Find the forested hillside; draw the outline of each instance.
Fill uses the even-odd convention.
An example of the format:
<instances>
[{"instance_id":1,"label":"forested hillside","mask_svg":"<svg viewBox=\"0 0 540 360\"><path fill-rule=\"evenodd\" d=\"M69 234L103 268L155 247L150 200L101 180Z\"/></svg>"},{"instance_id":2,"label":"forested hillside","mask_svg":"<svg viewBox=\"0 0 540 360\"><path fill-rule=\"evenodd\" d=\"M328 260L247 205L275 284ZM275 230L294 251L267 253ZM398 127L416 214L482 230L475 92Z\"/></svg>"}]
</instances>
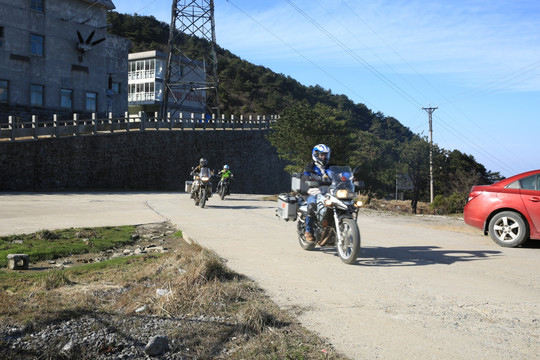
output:
<instances>
[{"instance_id":1,"label":"forested hillside","mask_svg":"<svg viewBox=\"0 0 540 360\"><path fill-rule=\"evenodd\" d=\"M358 166L366 185L365 192L371 197L384 197L395 192L397 174L407 174L414 187L405 191L405 197L412 200L413 210L418 200L429 200L429 144L425 138L413 133L396 119L380 113L374 113L363 104L355 104L346 95L335 94L319 86L305 86L289 76L276 73L270 69L250 63L218 46L219 105L222 115L279 114L281 118L270 133L269 139L283 158L291 162L290 171L297 170L310 159L310 150L315 143L326 142L333 150L332 158L334 162ZM445 150L435 146L433 152L435 193L446 212L460 211L472 184L490 183L500 178L499 174L489 172L471 156L455 150ZM150 16L135 16L109 12L110 33L130 39L133 44L132 52L155 50L165 51L169 32L169 25ZM177 45L186 56L199 60L209 46L206 41L180 34Z\"/></svg>"}]
</instances>

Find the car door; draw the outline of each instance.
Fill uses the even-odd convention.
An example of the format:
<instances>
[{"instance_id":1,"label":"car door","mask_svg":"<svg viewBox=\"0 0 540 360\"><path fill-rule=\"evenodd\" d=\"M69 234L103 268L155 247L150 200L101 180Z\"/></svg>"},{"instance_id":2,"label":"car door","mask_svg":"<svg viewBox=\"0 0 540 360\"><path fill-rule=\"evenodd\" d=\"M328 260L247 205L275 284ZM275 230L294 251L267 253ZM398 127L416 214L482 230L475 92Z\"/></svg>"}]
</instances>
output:
<instances>
[{"instance_id":1,"label":"car door","mask_svg":"<svg viewBox=\"0 0 540 360\"><path fill-rule=\"evenodd\" d=\"M521 187L521 195L522 199L530 218L532 222L531 227L531 236L539 237L540 233L540 177L538 174L525 178L520 181Z\"/></svg>"}]
</instances>

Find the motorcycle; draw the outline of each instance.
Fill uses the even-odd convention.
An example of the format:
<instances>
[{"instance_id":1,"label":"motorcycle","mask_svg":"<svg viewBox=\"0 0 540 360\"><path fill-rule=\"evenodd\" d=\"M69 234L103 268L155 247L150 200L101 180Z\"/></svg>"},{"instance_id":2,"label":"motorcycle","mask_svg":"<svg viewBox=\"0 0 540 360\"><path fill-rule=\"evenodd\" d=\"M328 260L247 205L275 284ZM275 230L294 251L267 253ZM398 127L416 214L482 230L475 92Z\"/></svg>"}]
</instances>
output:
<instances>
[{"instance_id":1,"label":"motorcycle","mask_svg":"<svg viewBox=\"0 0 540 360\"><path fill-rule=\"evenodd\" d=\"M227 177L223 178L221 178L221 179L217 185L216 190L216 191L219 195L222 201L224 199L226 195L230 195L230 184L229 184L232 179L233 178Z\"/></svg>"},{"instance_id":2,"label":"motorcycle","mask_svg":"<svg viewBox=\"0 0 540 360\"><path fill-rule=\"evenodd\" d=\"M306 181L308 187L320 186L323 191L317 195L316 205L316 213L313 224L314 242L309 242L305 239L306 219L308 208L306 199L302 196L297 196L297 225L298 239L302 249L310 251L316 247L331 246L335 245L342 261L347 264L353 264L359 255L361 244L361 237L357 222L358 210L362 205L362 201L354 201L355 193L363 186L363 182L354 180L353 172L349 166L330 166L328 173L328 179L323 182L311 179Z\"/></svg>"},{"instance_id":3,"label":"motorcycle","mask_svg":"<svg viewBox=\"0 0 540 360\"><path fill-rule=\"evenodd\" d=\"M191 191L191 198L193 198L196 206L198 205L203 209L206 203L206 202L212 195L212 183L211 185L212 171L207 167L201 167L198 173L190 172L194 179L193 181Z\"/></svg>"}]
</instances>

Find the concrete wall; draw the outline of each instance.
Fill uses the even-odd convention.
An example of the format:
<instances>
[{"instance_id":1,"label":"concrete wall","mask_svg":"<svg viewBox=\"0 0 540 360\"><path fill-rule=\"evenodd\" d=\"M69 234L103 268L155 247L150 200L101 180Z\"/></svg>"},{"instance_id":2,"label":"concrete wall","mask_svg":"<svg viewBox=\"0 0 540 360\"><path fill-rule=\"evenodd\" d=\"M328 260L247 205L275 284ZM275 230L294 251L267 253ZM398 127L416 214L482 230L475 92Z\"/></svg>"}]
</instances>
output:
<instances>
[{"instance_id":1,"label":"concrete wall","mask_svg":"<svg viewBox=\"0 0 540 360\"><path fill-rule=\"evenodd\" d=\"M29 111L47 114L50 119L53 114L66 110L79 113L86 112L86 93L97 93L97 107L95 112L104 114L110 112L116 115L121 115L128 109L127 96L127 74L128 54L131 44L130 40L107 34L106 19L107 9L114 7L110 1L102 0L92 6L91 1L73 0L54 0L44 1L44 12L35 11L30 8L30 0L0 0L0 24L4 29L4 35L0 49L0 79L8 81L8 102L0 107L0 123L6 123L8 116L12 115L27 120L25 108ZM43 106L31 106L31 85L40 85L44 87ZM30 46L31 34L43 36L43 56L32 54ZM103 38L107 39L84 52L78 46L79 38L78 31L85 42L94 31L91 42ZM72 107L64 110L61 105L61 89L72 90ZM107 92L109 84L109 77L121 87L119 94Z\"/></svg>"},{"instance_id":2,"label":"concrete wall","mask_svg":"<svg viewBox=\"0 0 540 360\"><path fill-rule=\"evenodd\" d=\"M184 190L184 181L192 179L189 175L191 168L197 165L200 157L206 157L211 168L218 170L225 164L229 165L235 177L233 192L246 193L274 194L290 190L290 176L283 170L286 163L278 158L276 151L265 138L267 131L151 131L135 133L120 133L52 139L42 139L35 141L0 142L0 191L48 191L71 190Z\"/></svg>"}]
</instances>

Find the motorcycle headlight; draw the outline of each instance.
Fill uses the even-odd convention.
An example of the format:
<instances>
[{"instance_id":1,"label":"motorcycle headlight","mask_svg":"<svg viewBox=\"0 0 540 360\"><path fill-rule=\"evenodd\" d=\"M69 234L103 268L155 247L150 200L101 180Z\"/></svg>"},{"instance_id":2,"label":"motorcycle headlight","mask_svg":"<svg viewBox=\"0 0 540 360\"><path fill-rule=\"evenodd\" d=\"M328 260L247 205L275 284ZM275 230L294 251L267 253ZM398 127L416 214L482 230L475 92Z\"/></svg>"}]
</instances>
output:
<instances>
[{"instance_id":1,"label":"motorcycle headlight","mask_svg":"<svg viewBox=\"0 0 540 360\"><path fill-rule=\"evenodd\" d=\"M209 180L209 177L205 176L203 176L202 175L201 180L206 182L207 181Z\"/></svg>"},{"instance_id":2,"label":"motorcycle headlight","mask_svg":"<svg viewBox=\"0 0 540 360\"><path fill-rule=\"evenodd\" d=\"M341 189L336 191L336 197L339 199L351 199L355 196L354 195L353 193L349 191L344 189Z\"/></svg>"},{"instance_id":3,"label":"motorcycle headlight","mask_svg":"<svg viewBox=\"0 0 540 360\"><path fill-rule=\"evenodd\" d=\"M333 205L331 199L327 198L324 201L325 206L330 207Z\"/></svg>"},{"instance_id":4,"label":"motorcycle headlight","mask_svg":"<svg viewBox=\"0 0 540 360\"><path fill-rule=\"evenodd\" d=\"M356 208L360 208L363 204L362 201L356 201L355 200L354 205Z\"/></svg>"}]
</instances>

